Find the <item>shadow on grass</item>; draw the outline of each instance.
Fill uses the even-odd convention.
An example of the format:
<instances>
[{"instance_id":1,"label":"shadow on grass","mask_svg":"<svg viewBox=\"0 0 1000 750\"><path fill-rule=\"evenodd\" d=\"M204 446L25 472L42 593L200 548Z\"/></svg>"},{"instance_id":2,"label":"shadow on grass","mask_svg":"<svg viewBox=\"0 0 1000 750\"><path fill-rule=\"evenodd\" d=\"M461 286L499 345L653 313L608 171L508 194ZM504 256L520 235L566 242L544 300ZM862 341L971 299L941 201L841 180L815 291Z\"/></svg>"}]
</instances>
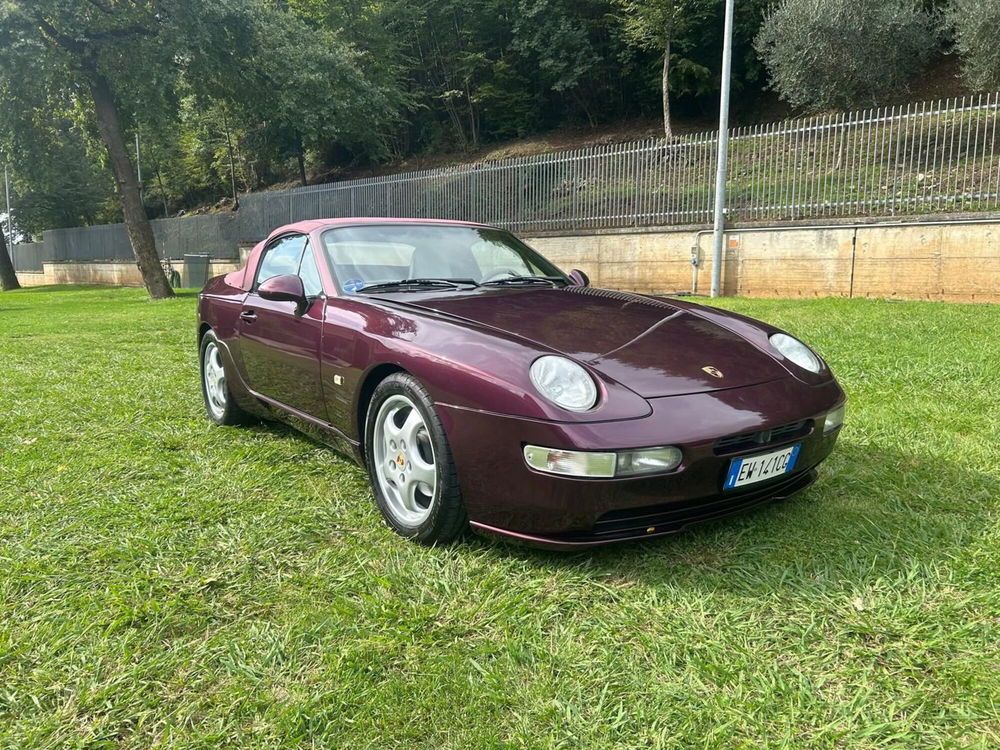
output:
<instances>
[{"instance_id":1,"label":"shadow on grass","mask_svg":"<svg viewBox=\"0 0 1000 750\"><path fill-rule=\"evenodd\" d=\"M110 287L106 285L94 284L52 284L48 285L42 285L22 287L16 290L10 292L19 295L29 295L39 293L69 293L92 290L110 289L114 289L119 287Z\"/></svg>"},{"instance_id":2,"label":"shadow on grass","mask_svg":"<svg viewBox=\"0 0 1000 750\"><path fill-rule=\"evenodd\" d=\"M873 578L902 576L955 560L977 539L992 528L995 498L1000 496L1000 480L961 462L905 453L883 445L864 444L842 437L834 453L820 468L819 482L790 499L653 540L621 543L578 552L543 551L471 535L453 550L458 555L470 550L498 560L523 564L536 572L573 575L597 583L628 583L666 589L694 588L755 596L786 592L854 590ZM314 441L288 425L265 422L255 429L280 432L284 437L315 445ZM350 457L330 451L351 464Z\"/></svg>"},{"instance_id":3,"label":"shadow on grass","mask_svg":"<svg viewBox=\"0 0 1000 750\"><path fill-rule=\"evenodd\" d=\"M44 293L42 294L62 293L67 294L97 290L112 291L124 289L142 291L142 287L136 286L122 286L102 284L56 284L54 285L44 285L25 287L11 291L18 296ZM174 296L183 298L196 297L201 290L197 288L174 288Z\"/></svg>"},{"instance_id":4,"label":"shadow on grass","mask_svg":"<svg viewBox=\"0 0 1000 750\"><path fill-rule=\"evenodd\" d=\"M963 463L905 454L883 447L862 444L842 439L832 457L821 467L819 482L791 499L654 540L626 543L575 553L546 552L480 539L469 543L497 556L513 556L530 565L600 579L628 579L647 585L707 587L716 590L757 594L795 589L848 589L874 577L903 575L917 567L925 568L956 559L969 544L993 526L991 498L1000 497L1000 481Z\"/></svg>"}]
</instances>

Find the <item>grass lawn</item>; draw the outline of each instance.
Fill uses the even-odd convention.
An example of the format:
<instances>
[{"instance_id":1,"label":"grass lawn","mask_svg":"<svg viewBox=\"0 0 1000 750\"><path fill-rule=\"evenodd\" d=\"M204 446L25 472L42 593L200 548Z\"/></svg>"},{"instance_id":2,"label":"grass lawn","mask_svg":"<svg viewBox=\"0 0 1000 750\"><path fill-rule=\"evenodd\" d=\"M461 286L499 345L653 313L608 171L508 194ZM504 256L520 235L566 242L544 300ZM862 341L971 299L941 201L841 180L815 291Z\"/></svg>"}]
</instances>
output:
<instances>
[{"instance_id":1,"label":"grass lawn","mask_svg":"<svg viewBox=\"0 0 1000 750\"><path fill-rule=\"evenodd\" d=\"M873 747L997 747L1000 743L1000 307L834 300L798 301L725 300L725 306L775 322L813 343L831 362L851 398L846 429L817 486L792 500L671 538L570 555L532 551L473 538L450 548L425 549L403 541L382 525L361 470L284 427L217 428L203 418L194 341L194 295L150 303L140 289L50 288L0 294L0 747L348 747L352 748Z\"/></svg>"}]
</instances>

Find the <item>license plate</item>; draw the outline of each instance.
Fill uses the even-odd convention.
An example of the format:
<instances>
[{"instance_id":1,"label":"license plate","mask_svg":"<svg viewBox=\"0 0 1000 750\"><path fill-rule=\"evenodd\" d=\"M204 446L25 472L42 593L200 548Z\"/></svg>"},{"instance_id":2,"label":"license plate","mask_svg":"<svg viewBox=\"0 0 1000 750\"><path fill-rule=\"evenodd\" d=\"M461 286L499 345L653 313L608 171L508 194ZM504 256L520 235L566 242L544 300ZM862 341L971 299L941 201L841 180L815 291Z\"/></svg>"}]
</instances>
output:
<instances>
[{"instance_id":1,"label":"license plate","mask_svg":"<svg viewBox=\"0 0 1000 750\"><path fill-rule=\"evenodd\" d=\"M763 481L791 472L794 468L801 447L801 443L769 453L732 459L727 477L724 484L724 489L732 489Z\"/></svg>"}]
</instances>

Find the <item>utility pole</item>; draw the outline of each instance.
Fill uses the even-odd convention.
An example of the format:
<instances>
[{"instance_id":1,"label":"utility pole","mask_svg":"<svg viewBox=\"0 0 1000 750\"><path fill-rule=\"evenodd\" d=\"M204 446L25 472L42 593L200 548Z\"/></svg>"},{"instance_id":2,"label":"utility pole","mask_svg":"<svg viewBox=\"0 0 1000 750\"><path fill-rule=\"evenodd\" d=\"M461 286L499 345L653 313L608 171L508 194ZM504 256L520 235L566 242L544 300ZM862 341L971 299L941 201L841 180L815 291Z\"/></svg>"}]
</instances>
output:
<instances>
[{"instance_id":1,"label":"utility pole","mask_svg":"<svg viewBox=\"0 0 1000 750\"><path fill-rule=\"evenodd\" d=\"M11 206L10 197L10 188L9 181L8 168L5 164L4 171L5 192L6 200L6 215L8 246L13 249L14 240L12 232Z\"/></svg>"},{"instance_id":2,"label":"utility pole","mask_svg":"<svg viewBox=\"0 0 1000 750\"><path fill-rule=\"evenodd\" d=\"M718 297L721 293L721 269L723 258L723 247L729 134L728 123L730 95L733 22L735 0L726 0L719 123L717 168L714 211L713 260L710 297Z\"/></svg>"},{"instance_id":3,"label":"utility pole","mask_svg":"<svg viewBox=\"0 0 1000 750\"><path fill-rule=\"evenodd\" d=\"M228 152L230 177L233 203L233 210L239 210L240 206L238 193L236 183L233 148L231 135L228 123L226 108L223 106L223 119L226 136Z\"/></svg>"}]
</instances>

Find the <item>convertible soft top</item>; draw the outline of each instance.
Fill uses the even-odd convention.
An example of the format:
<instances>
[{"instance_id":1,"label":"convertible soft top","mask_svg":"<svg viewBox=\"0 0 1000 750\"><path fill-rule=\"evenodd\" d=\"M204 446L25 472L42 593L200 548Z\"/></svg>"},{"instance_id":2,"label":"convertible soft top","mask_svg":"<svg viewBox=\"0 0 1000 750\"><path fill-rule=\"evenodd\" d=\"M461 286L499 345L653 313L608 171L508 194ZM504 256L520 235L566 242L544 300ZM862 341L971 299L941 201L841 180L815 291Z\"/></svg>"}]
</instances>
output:
<instances>
[{"instance_id":1,"label":"convertible soft top","mask_svg":"<svg viewBox=\"0 0 1000 750\"><path fill-rule=\"evenodd\" d=\"M305 220L281 226L270 233L267 238L256 244L252 250L245 265L241 268L226 275L225 282L232 287L249 291L252 285L255 270L264 246L273 238L282 234L291 233L309 234L323 229L362 224L394 224L403 223L422 224L431 223L467 226L482 226L480 223L434 219L383 217L342 217L334 218Z\"/></svg>"}]
</instances>

